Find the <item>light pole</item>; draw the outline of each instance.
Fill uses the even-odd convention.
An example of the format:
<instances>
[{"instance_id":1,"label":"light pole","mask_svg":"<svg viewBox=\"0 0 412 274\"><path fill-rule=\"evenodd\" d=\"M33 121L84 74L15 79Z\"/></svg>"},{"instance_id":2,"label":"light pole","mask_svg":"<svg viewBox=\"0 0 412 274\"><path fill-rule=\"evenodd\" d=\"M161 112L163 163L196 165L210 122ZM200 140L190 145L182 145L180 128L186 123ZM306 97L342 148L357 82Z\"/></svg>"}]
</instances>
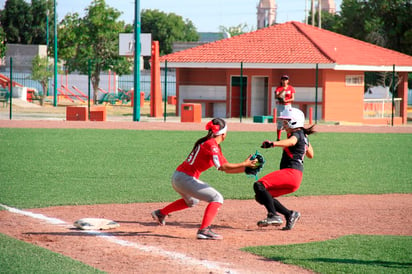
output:
<instances>
[{"instance_id":1,"label":"light pole","mask_svg":"<svg viewBox=\"0 0 412 274\"><path fill-rule=\"evenodd\" d=\"M47 67L46 65L47 73L49 70L49 55L48 57L49 51L49 17L49 8L47 8L46 19L46 57ZM47 89L47 96L49 96L49 80L48 78Z\"/></svg>"},{"instance_id":2,"label":"light pole","mask_svg":"<svg viewBox=\"0 0 412 274\"><path fill-rule=\"evenodd\" d=\"M141 26L140 17L140 0L135 0L135 7L134 30L134 38L135 42L134 53L134 94L133 121L140 121L140 57L141 53L140 36L141 29L140 24Z\"/></svg>"},{"instance_id":3,"label":"light pole","mask_svg":"<svg viewBox=\"0 0 412 274\"><path fill-rule=\"evenodd\" d=\"M58 52L57 43L57 28L56 19L57 15L56 6L56 0L54 0L54 97L53 104L56 108L57 104L57 69L58 55L57 50Z\"/></svg>"}]
</instances>

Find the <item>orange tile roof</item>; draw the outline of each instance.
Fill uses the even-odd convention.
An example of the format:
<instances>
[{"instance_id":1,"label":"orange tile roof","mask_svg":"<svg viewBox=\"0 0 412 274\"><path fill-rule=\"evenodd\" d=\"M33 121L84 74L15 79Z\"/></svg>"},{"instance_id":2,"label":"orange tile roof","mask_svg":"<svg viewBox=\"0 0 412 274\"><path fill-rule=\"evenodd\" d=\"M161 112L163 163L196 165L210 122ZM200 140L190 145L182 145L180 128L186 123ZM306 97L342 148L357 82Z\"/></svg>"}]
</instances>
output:
<instances>
[{"instance_id":1,"label":"orange tile roof","mask_svg":"<svg viewBox=\"0 0 412 274\"><path fill-rule=\"evenodd\" d=\"M180 63L182 68L185 63L190 67L199 64L213 64L217 66L224 64L243 63L253 64L257 67L263 67L272 64L292 65L297 67L307 64L323 64L332 67L337 65L350 66L390 66L394 64L412 69L412 56L407 55L355 39L299 22L292 21L236 36L167 55L161 57L160 62L168 61L172 68L174 63Z\"/></svg>"}]
</instances>

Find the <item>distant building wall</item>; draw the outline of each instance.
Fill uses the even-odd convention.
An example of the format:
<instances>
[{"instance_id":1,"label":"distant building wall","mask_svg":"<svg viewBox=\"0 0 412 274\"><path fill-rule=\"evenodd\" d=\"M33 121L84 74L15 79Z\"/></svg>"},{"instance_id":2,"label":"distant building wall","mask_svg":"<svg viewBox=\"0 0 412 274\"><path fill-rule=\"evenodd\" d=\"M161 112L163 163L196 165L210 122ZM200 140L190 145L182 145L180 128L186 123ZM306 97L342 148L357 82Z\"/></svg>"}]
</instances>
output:
<instances>
[{"instance_id":1,"label":"distant building wall","mask_svg":"<svg viewBox=\"0 0 412 274\"><path fill-rule=\"evenodd\" d=\"M6 58L5 63L6 67L9 67L10 57L13 61L13 71L18 72L30 72L32 67L32 60L36 55L40 55L40 57L47 57L47 45L34 45L12 44L6 44Z\"/></svg>"},{"instance_id":2,"label":"distant building wall","mask_svg":"<svg viewBox=\"0 0 412 274\"><path fill-rule=\"evenodd\" d=\"M336 8L335 1L333 0L321 0L321 9L330 13L335 14L336 12Z\"/></svg>"},{"instance_id":3,"label":"distant building wall","mask_svg":"<svg viewBox=\"0 0 412 274\"><path fill-rule=\"evenodd\" d=\"M198 46L202 45L208 42L174 42L172 48L172 52L176 52L184 50Z\"/></svg>"}]
</instances>

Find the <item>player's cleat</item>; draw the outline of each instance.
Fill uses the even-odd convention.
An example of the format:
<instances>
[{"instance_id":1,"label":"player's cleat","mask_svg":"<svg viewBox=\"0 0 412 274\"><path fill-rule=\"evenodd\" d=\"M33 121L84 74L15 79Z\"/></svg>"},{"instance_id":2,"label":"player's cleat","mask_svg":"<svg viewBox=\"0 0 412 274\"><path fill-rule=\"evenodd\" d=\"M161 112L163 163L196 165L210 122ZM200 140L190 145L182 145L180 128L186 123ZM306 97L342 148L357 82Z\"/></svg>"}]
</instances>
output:
<instances>
[{"instance_id":1,"label":"player's cleat","mask_svg":"<svg viewBox=\"0 0 412 274\"><path fill-rule=\"evenodd\" d=\"M166 215L164 215L159 211L161 210L156 210L151 213L151 214L154 220L156 220L159 224L160 225L165 225L165 221Z\"/></svg>"},{"instance_id":2,"label":"player's cleat","mask_svg":"<svg viewBox=\"0 0 412 274\"><path fill-rule=\"evenodd\" d=\"M260 227L266 227L270 225L276 226L280 226L283 222L280 216L278 215L274 215L270 217L268 217L266 218L257 222L257 226Z\"/></svg>"},{"instance_id":3,"label":"player's cleat","mask_svg":"<svg viewBox=\"0 0 412 274\"><path fill-rule=\"evenodd\" d=\"M293 210L289 218L287 219L286 226L281 229L284 230L290 230L294 227L295 223L299 220L300 216L301 216L299 212Z\"/></svg>"},{"instance_id":4,"label":"player's cleat","mask_svg":"<svg viewBox=\"0 0 412 274\"><path fill-rule=\"evenodd\" d=\"M199 229L197 233L197 239L215 240L222 240L223 238L224 237L212 231L210 227L207 227L203 229Z\"/></svg>"}]
</instances>

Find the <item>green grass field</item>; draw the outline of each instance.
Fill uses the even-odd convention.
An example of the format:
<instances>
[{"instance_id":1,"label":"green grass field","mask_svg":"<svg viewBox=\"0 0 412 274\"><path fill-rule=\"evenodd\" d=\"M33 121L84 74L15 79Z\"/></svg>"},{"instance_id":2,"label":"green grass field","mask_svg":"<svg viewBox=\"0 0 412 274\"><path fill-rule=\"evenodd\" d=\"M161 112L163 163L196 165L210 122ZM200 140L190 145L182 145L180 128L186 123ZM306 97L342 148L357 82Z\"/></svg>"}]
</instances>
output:
<instances>
[{"instance_id":1,"label":"green grass field","mask_svg":"<svg viewBox=\"0 0 412 274\"><path fill-rule=\"evenodd\" d=\"M2 179L0 203L20 208L42 207L60 205L170 201L178 196L170 187L170 178L177 165L181 163L189 152L197 138L202 137L205 132L106 130L72 129L0 129L0 164L2 168L0 174ZM312 136L311 141L315 149L315 159L306 159L304 177L301 189L292 195L368 194L395 193L412 193L410 165L412 161L412 137L408 134L371 134L323 133ZM222 146L226 158L233 163L243 161L249 154L259 150L267 160L262 175L278 168L281 150L275 149L265 150L258 148L262 140L273 137L271 133L231 132ZM254 197L251 187L252 178L248 178L243 174L225 174L209 168L202 178L221 191L226 199L249 199Z\"/></svg>"},{"instance_id":2,"label":"green grass field","mask_svg":"<svg viewBox=\"0 0 412 274\"><path fill-rule=\"evenodd\" d=\"M246 247L243 250L274 260L281 261L287 264L297 265L310 270L320 273L380 273L384 274L395 273L411 273L412 267L412 257L411 253L412 237L400 236L350 235L336 239L320 242L316 242L283 246Z\"/></svg>"},{"instance_id":3,"label":"green grass field","mask_svg":"<svg viewBox=\"0 0 412 274\"><path fill-rule=\"evenodd\" d=\"M86 273L104 273L89 266L72 259L56 253L51 252L46 249L20 241L14 239L10 237L0 234L0 273Z\"/></svg>"},{"instance_id":4,"label":"green grass field","mask_svg":"<svg viewBox=\"0 0 412 274\"><path fill-rule=\"evenodd\" d=\"M16 129L0 128L0 203L17 208L27 208L63 205L170 201L178 197L170 185L170 178L177 165L183 161L197 139L203 136L206 132L107 130L75 129ZM320 133L309 137L315 150L315 158L306 160L302 186L294 195L299 196L316 195L411 193L412 189L410 166L412 162L412 134L366 134L344 133ZM281 153L280 149L263 150L258 147L264 139L273 139L275 133L243 132L229 132L228 137L222 146L226 158L231 162L242 162L248 155L258 150L265 156L267 162L261 176L278 168ZM202 175L202 179L218 189L226 199L253 199L251 184L254 180L242 174L224 174L211 169ZM399 257L396 241L389 241L389 246L393 243L393 252L388 261L395 262L395 267L400 264L410 270L411 266L391 257ZM279 259L270 246L258 250L265 250L265 257ZM310 265L323 265L321 252L313 258ZM0 246L14 248L15 242L0 238ZM328 270L331 265L340 264L331 262L322 270L314 270L323 273L334 273ZM352 264L356 273L360 264L354 259ZM366 260L372 260L375 255L365 252ZM319 243L318 249L322 250L325 243ZM366 242L373 242L368 237ZM349 239L341 240L350 243ZM305 249L310 250L309 244ZM412 261L410 255L407 260Z\"/></svg>"}]
</instances>

